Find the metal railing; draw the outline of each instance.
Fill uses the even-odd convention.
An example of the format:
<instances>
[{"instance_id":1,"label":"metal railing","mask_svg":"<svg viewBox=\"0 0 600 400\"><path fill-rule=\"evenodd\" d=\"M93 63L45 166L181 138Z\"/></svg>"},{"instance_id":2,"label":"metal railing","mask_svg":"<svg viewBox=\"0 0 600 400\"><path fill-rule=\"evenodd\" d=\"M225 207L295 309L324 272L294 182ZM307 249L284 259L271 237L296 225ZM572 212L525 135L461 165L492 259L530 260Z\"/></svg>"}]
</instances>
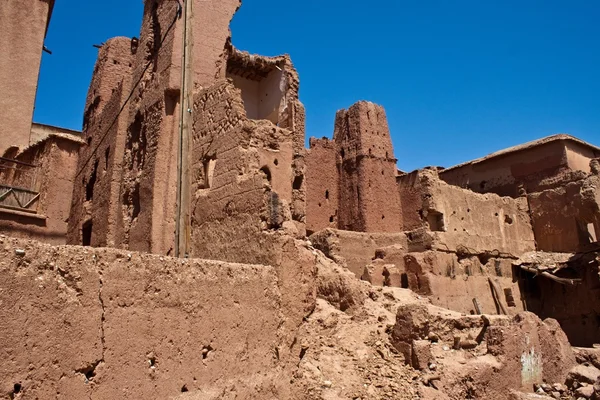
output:
<instances>
[{"instance_id":1,"label":"metal railing","mask_svg":"<svg viewBox=\"0 0 600 400\"><path fill-rule=\"evenodd\" d=\"M3 208L32 213L37 213L40 195L38 187L38 166L17 160L0 157L0 208Z\"/></svg>"}]
</instances>

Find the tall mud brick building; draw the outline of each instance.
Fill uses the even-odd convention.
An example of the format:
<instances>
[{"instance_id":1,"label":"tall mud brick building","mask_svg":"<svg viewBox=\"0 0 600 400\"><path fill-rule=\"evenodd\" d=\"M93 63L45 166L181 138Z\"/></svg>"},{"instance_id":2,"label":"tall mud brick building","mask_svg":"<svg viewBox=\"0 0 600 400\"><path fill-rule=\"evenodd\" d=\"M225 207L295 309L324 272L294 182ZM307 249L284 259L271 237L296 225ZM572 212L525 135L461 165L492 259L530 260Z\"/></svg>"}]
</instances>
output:
<instances>
[{"instance_id":1,"label":"tall mud brick building","mask_svg":"<svg viewBox=\"0 0 600 400\"><path fill-rule=\"evenodd\" d=\"M363 100L336 113L333 138L310 138L306 149L305 112L300 99L300 78L289 55L261 56L234 48L228 25L241 5L240 0L145 0L139 38L110 38L99 50L82 117L82 133L31 122L42 50L54 3L41 0L0 0L0 383L1 399L176 399L180 400L255 399L442 399L600 399L600 148L566 134L553 135L450 168L428 167L410 172L399 171L384 107Z\"/></svg>"}]
</instances>

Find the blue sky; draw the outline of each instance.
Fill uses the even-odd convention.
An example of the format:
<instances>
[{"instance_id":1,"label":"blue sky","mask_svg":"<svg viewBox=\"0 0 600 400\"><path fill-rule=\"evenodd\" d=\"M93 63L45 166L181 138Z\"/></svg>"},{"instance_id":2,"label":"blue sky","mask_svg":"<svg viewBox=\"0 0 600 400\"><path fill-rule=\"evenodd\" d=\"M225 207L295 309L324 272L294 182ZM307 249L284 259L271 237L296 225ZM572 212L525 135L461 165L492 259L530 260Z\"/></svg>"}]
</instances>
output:
<instances>
[{"instance_id":1,"label":"blue sky","mask_svg":"<svg viewBox=\"0 0 600 400\"><path fill-rule=\"evenodd\" d=\"M240 49L265 55L290 54L301 78L301 100L307 108L307 136L331 137L335 112L359 100L370 100L386 107L399 169L410 170L429 165L449 166L488 154L500 149L563 131L600 146L600 0L372 0L368 2L353 0L305 0L294 2L275 0L246 0L232 23L233 43ZM115 36L138 36L142 10L142 0L106 0L101 2L57 0L46 44L54 53L43 57L34 121L80 130L85 98L97 53L93 46Z\"/></svg>"}]
</instances>

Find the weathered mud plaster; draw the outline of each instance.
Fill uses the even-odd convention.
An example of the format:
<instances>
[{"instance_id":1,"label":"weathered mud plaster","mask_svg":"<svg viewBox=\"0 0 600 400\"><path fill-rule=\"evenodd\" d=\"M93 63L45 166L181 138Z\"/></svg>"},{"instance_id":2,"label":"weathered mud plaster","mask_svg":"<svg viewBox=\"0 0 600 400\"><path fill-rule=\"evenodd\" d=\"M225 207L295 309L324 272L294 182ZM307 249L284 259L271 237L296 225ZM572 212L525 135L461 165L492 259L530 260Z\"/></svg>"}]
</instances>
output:
<instances>
[{"instance_id":1,"label":"weathered mud plaster","mask_svg":"<svg viewBox=\"0 0 600 400\"><path fill-rule=\"evenodd\" d=\"M15 160L24 164L18 164L7 161L1 162L4 168L0 169L0 181L3 185L2 190L2 207L0 207L0 233L23 238L32 238L52 244L65 244L70 206L70 201L74 186L79 150L85 143L80 137L70 134L52 133L13 156ZM11 194L7 194L11 187L17 189ZM24 189L28 192L25 195L20 191Z\"/></svg>"},{"instance_id":2,"label":"weathered mud plaster","mask_svg":"<svg viewBox=\"0 0 600 400\"><path fill-rule=\"evenodd\" d=\"M288 57L266 58L240 53L231 48L232 53L228 63L229 78L199 92L195 99L192 150L192 187L194 192L192 226L192 255L200 257L210 257L214 254L227 254L228 259L237 259L244 262L262 262L263 245L282 232L299 237L304 237L304 169L303 158L304 118L298 118L294 111L299 104L297 75ZM261 103L255 92L248 92L249 80L259 84L271 76L277 77L280 94L279 100L267 107L273 111L265 116L273 119L250 119L247 109Z\"/></svg>"},{"instance_id":3,"label":"weathered mud plaster","mask_svg":"<svg viewBox=\"0 0 600 400\"><path fill-rule=\"evenodd\" d=\"M575 171L590 172L589 166L590 160L600 155L600 148L565 134L559 134L497 152L480 159L475 160L446 169L440 173L440 177L448 183L482 193L492 192L504 196L519 197L521 191L533 192L538 191L538 184L545 179L557 176L568 171Z\"/></svg>"},{"instance_id":4,"label":"weathered mud plaster","mask_svg":"<svg viewBox=\"0 0 600 400\"><path fill-rule=\"evenodd\" d=\"M170 398L184 391L195 391L206 387L235 385L248 399L264 390L276 397L284 396L286 379L283 375L292 349L293 332L286 331L285 322L298 312L282 303L282 282L294 282L290 276L281 281L272 267L197 260L187 261L115 250L74 247L55 247L0 237L0 324L2 396L13 394L14 385L20 385L20 398L82 398L109 399Z\"/></svg>"},{"instance_id":5,"label":"weathered mud plaster","mask_svg":"<svg viewBox=\"0 0 600 400\"><path fill-rule=\"evenodd\" d=\"M471 254L494 253L501 255L514 257L535 249L527 201L525 198L500 197L494 194L481 195L446 183L439 179L437 171L432 169L425 169L398 177L398 188L402 204L404 224L404 230L415 230L423 227L432 232L434 248L444 251Z\"/></svg>"},{"instance_id":6,"label":"weathered mud plaster","mask_svg":"<svg viewBox=\"0 0 600 400\"><path fill-rule=\"evenodd\" d=\"M568 180L558 187L545 190L527 195L531 211L532 222L538 250L553 252L576 252L589 244L600 240L600 175L590 175L582 178L575 175L574 180ZM567 178L572 178L572 175L567 175Z\"/></svg>"},{"instance_id":7,"label":"weathered mud plaster","mask_svg":"<svg viewBox=\"0 0 600 400\"><path fill-rule=\"evenodd\" d=\"M400 205L395 183L397 169L386 116L383 107L364 101L355 104L347 110L340 110L336 115L333 145L326 138L319 141L312 140L311 149L307 156L309 168L309 186L307 202L311 215L310 224L307 229L313 232L328 226L346 230L368 232L397 232L401 230L401 218ZM331 168L333 157L335 157L336 169L327 171L322 170Z\"/></svg>"},{"instance_id":8,"label":"weathered mud plaster","mask_svg":"<svg viewBox=\"0 0 600 400\"><path fill-rule=\"evenodd\" d=\"M0 55L0 94L0 157L12 146L24 150L31 142L30 135L44 40L55 0L5 0L0 3Z\"/></svg>"}]
</instances>

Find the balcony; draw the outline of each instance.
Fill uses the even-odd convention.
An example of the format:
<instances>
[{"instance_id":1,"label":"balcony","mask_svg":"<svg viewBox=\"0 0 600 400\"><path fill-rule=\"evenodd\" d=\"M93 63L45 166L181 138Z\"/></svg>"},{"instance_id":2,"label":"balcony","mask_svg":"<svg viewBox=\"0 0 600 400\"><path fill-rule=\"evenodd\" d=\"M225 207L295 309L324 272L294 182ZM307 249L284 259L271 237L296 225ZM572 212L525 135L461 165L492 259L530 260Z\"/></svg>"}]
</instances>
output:
<instances>
[{"instance_id":1,"label":"balcony","mask_svg":"<svg viewBox=\"0 0 600 400\"><path fill-rule=\"evenodd\" d=\"M33 214L37 214L40 195L38 185L38 167L32 164L12 159L0 157L0 208Z\"/></svg>"}]
</instances>

